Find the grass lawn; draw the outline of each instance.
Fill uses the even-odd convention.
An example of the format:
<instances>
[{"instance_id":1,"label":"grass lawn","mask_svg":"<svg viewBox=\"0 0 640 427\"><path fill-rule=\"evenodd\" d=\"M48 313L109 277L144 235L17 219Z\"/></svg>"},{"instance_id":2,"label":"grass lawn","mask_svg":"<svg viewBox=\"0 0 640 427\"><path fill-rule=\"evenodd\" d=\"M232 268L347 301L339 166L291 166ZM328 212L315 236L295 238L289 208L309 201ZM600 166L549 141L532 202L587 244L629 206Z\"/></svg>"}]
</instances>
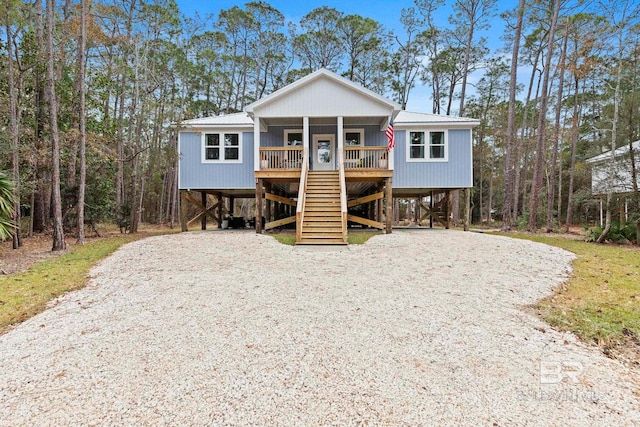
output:
<instances>
[{"instance_id":1,"label":"grass lawn","mask_svg":"<svg viewBox=\"0 0 640 427\"><path fill-rule=\"evenodd\" d=\"M4 333L10 325L21 322L44 310L50 300L67 292L79 289L85 286L88 280L88 272L96 263L106 257L124 244L152 235L163 234L162 232L148 233L128 234L120 236L100 239L81 246L73 246L67 253L51 259L37 263L25 271L5 276L0 276L0 333Z\"/></svg>"},{"instance_id":2,"label":"grass lawn","mask_svg":"<svg viewBox=\"0 0 640 427\"><path fill-rule=\"evenodd\" d=\"M352 232L348 233L348 244L363 244L367 241L372 237L376 235L382 234L382 232L376 231L359 231L357 232ZM291 245L295 245L296 239L296 235L293 233L283 233L279 234L274 234L273 237L278 241L283 244Z\"/></svg>"},{"instance_id":3,"label":"grass lawn","mask_svg":"<svg viewBox=\"0 0 640 427\"><path fill-rule=\"evenodd\" d=\"M570 331L586 341L596 343L606 349L628 344L640 350L640 251L637 247L621 246L610 244L603 245L543 235L501 234L509 237L525 239L543 243L565 249L576 254L577 258L573 263L573 275L554 295L540 301L536 307L545 321L560 329Z\"/></svg>"}]
</instances>

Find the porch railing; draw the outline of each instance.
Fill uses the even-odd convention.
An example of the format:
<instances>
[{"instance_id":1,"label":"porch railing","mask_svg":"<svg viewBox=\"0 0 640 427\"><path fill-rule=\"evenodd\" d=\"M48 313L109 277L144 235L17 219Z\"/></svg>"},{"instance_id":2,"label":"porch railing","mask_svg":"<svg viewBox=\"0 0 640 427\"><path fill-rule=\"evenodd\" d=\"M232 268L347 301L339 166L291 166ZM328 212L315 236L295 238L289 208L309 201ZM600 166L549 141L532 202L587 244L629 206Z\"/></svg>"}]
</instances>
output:
<instances>
[{"instance_id":1,"label":"porch railing","mask_svg":"<svg viewBox=\"0 0 640 427\"><path fill-rule=\"evenodd\" d=\"M301 167L301 175L299 185L299 189L296 210L296 242L301 242L302 234L302 228L304 220L304 206L306 198L306 190L307 180L309 168L309 158L307 151L303 149L303 159Z\"/></svg>"},{"instance_id":2,"label":"porch railing","mask_svg":"<svg viewBox=\"0 0 640 427\"><path fill-rule=\"evenodd\" d=\"M344 146L344 169L349 170L374 169L389 169L387 146L364 146L360 147L348 146Z\"/></svg>"},{"instance_id":3,"label":"porch railing","mask_svg":"<svg viewBox=\"0 0 640 427\"><path fill-rule=\"evenodd\" d=\"M301 170L303 158L303 147L295 146L297 147L262 147L259 149L260 153L260 170L270 170L274 169L281 170Z\"/></svg>"},{"instance_id":4,"label":"porch railing","mask_svg":"<svg viewBox=\"0 0 640 427\"><path fill-rule=\"evenodd\" d=\"M346 244L348 241L347 228L347 219L348 215L347 198L346 184L344 164L344 151L338 151L339 170L340 190L341 212L342 236L343 242Z\"/></svg>"}]
</instances>

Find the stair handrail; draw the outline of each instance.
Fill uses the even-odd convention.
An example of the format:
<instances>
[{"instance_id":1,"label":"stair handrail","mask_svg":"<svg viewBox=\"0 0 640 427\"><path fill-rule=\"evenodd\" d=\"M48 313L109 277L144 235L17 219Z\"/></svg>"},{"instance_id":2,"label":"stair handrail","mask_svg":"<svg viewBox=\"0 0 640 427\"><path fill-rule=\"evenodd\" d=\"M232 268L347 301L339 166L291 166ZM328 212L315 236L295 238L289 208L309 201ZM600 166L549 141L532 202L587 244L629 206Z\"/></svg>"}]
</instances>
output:
<instances>
[{"instance_id":1,"label":"stair handrail","mask_svg":"<svg viewBox=\"0 0 640 427\"><path fill-rule=\"evenodd\" d=\"M296 210L296 242L301 242L303 221L304 217L304 206L306 198L306 189L309 167L309 161L308 148L304 146L303 153L303 159L301 168L301 172Z\"/></svg>"},{"instance_id":2,"label":"stair handrail","mask_svg":"<svg viewBox=\"0 0 640 427\"><path fill-rule=\"evenodd\" d=\"M340 191L340 197L342 222L342 238L345 244L348 241L347 236L347 217L348 213L347 204L347 199L346 186L344 162L344 148L338 150L338 167L339 171Z\"/></svg>"}]
</instances>

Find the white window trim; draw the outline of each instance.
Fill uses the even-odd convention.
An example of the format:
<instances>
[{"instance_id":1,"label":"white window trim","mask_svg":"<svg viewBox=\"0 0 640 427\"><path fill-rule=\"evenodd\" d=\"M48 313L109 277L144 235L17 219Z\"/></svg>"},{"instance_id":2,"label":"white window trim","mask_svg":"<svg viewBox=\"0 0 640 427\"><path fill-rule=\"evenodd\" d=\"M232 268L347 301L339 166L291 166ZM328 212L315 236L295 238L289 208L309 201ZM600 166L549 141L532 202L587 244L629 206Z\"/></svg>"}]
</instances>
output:
<instances>
[{"instance_id":1,"label":"white window trim","mask_svg":"<svg viewBox=\"0 0 640 427\"><path fill-rule=\"evenodd\" d=\"M303 135L303 146L304 144L304 131L301 127L300 129L286 129L284 130L283 139L283 147L287 147L288 140L289 134L294 133L299 133Z\"/></svg>"},{"instance_id":2,"label":"white window trim","mask_svg":"<svg viewBox=\"0 0 640 427\"><path fill-rule=\"evenodd\" d=\"M406 129L406 162L448 162L449 147L448 146L448 129ZM411 132L425 132L425 158L410 158L411 151L410 138ZM444 158L430 158L430 132L444 132Z\"/></svg>"},{"instance_id":3,"label":"white window trim","mask_svg":"<svg viewBox=\"0 0 640 427\"><path fill-rule=\"evenodd\" d=\"M243 130L233 129L223 129L219 130L213 130L203 131L201 134L201 163L224 164L239 164L243 162ZM221 157L224 157L224 139L226 134L238 134L238 160L227 160L223 158L218 160L206 159L206 148L205 143L207 134L220 134L220 153Z\"/></svg>"},{"instance_id":4,"label":"white window trim","mask_svg":"<svg viewBox=\"0 0 640 427\"><path fill-rule=\"evenodd\" d=\"M364 128L346 128L344 129L343 130L343 136L344 146L347 147L353 147L353 145L347 145L346 142L347 141L346 134L349 133L359 133L360 135L360 144L355 146L359 146L364 147L365 145L365 133Z\"/></svg>"}]
</instances>

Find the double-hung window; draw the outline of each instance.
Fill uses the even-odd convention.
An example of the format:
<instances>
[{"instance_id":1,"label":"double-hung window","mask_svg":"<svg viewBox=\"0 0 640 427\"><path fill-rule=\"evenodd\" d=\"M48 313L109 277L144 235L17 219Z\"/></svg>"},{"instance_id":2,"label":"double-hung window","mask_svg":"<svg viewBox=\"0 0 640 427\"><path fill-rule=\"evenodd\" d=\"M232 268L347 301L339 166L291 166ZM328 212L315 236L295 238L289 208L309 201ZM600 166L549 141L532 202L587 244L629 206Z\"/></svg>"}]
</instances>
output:
<instances>
[{"instance_id":1,"label":"double-hung window","mask_svg":"<svg viewBox=\"0 0 640 427\"><path fill-rule=\"evenodd\" d=\"M215 133L205 133L203 137L203 162L241 162L240 132L217 132Z\"/></svg>"},{"instance_id":2,"label":"double-hung window","mask_svg":"<svg viewBox=\"0 0 640 427\"><path fill-rule=\"evenodd\" d=\"M447 131L409 131L407 145L407 161L448 161L447 144Z\"/></svg>"}]
</instances>

